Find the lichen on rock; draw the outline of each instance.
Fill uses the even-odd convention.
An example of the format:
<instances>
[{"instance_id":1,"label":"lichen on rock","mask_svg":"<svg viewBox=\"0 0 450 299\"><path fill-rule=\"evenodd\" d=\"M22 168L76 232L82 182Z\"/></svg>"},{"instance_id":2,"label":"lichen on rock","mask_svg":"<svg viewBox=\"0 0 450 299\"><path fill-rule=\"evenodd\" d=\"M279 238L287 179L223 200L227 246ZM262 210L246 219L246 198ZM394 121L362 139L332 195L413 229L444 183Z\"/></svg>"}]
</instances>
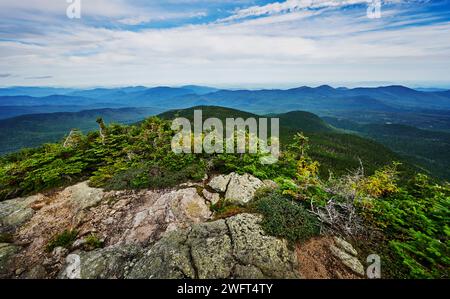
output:
<instances>
[{"instance_id":1,"label":"lichen on rock","mask_svg":"<svg viewBox=\"0 0 450 299\"><path fill-rule=\"evenodd\" d=\"M19 249L19 247L15 245L4 243L0 243L0 278L2 278L7 275L9 270L10 270L11 258Z\"/></svg>"},{"instance_id":2,"label":"lichen on rock","mask_svg":"<svg viewBox=\"0 0 450 299\"><path fill-rule=\"evenodd\" d=\"M250 273L254 273L259 278L298 278L296 256L288 247L286 242L270 236L266 236L259 225L260 217L255 215L247 214L242 214L228 219L194 225L191 229L172 232L166 235L152 247L142 259L138 261L127 278L248 278Z\"/></svg>"}]
</instances>

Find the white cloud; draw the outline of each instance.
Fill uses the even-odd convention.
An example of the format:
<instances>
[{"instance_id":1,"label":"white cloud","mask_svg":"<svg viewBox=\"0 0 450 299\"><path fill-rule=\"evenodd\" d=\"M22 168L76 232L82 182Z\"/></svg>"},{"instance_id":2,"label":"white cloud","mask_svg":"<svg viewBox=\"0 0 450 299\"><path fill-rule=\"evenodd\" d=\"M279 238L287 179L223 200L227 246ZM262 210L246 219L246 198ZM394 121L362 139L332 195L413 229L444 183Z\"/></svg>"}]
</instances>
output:
<instances>
[{"instance_id":1,"label":"white cloud","mask_svg":"<svg viewBox=\"0 0 450 299\"><path fill-rule=\"evenodd\" d=\"M324 9L341 7L359 4L370 4L377 0L286 0L283 2L276 2L260 6L256 5L251 7L236 10L232 16L220 20L223 22L232 21L243 19L250 17L255 17L272 15L284 13L289 13L309 9ZM385 4L400 3L405 2L405 0L378 0L381 1ZM419 0L415 2L421 2Z\"/></svg>"},{"instance_id":2,"label":"white cloud","mask_svg":"<svg viewBox=\"0 0 450 299\"><path fill-rule=\"evenodd\" d=\"M118 85L181 85L187 83L221 85L268 84L320 82L327 83L342 81L450 80L448 72L450 68L450 42L448 38L450 23L444 23L419 27L398 27L388 30L380 30L394 19L402 23L407 20L398 17L398 11L385 11L387 17L377 21L366 19L364 11L352 11L336 14L331 12L301 11L234 23L218 23L166 29L148 29L137 32L90 27L81 23L64 23L60 26L47 27L45 32L30 33L15 40L0 40L0 69L5 73L18 75L1 78L0 85L63 85L67 86ZM44 73L53 76L32 82L24 78L43 77Z\"/></svg>"},{"instance_id":3,"label":"white cloud","mask_svg":"<svg viewBox=\"0 0 450 299\"><path fill-rule=\"evenodd\" d=\"M156 1L148 1L140 3L139 1L113 0L81 0L81 19L88 18L99 21L115 22L127 25L137 25L151 21L166 20L170 20L182 18L193 18L206 16L206 12L202 9L173 11L165 7ZM11 19L28 21L33 20L42 23L55 23L59 19L66 19L66 11L70 4L63 0L24 0L18 1L0 0L0 18L7 20Z\"/></svg>"},{"instance_id":4,"label":"white cloud","mask_svg":"<svg viewBox=\"0 0 450 299\"><path fill-rule=\"evenodd\" d=\"M198 12L190 13L192 12L187 12L185 13L170 13L162 15L140 15L119 19L118 22L127 25L137 25L150 22L153 21L158 21L174 19L195 18L203 17L207 16L207 12Z\"/></svg>"},{"instance_id":5,"label":"white cloud","mask_svg":"<svg viewBox=\"0 0 450 299\"><path fill-rule=\"evenodd\" d=\"M47 15L56 15L65 16L67 7L70 5L66 0L26 0L18 1L0 0L0 6L2 14L26 13L27 12L31 14L43 13ZM84 15L110 17L118 17L126 15L135 14L139 13L139 8L128 4L127 1L121 0L81 0L82 11Z\"/></svg>"},{"instance_id":6,"label":"white cloud","mask_svg":"<svg viewBox=\"0 0 450 299\"><path fill-rule=\"evenodd\" d=\"M231 16L222 20L223 21L229 21L241 19L254 16L273 15L273 14L288 13L306 9L313 9L333 7L356 4L366 3L371 0L287 0L283 2L276 2L261 6L254 6L247 8L238 10Z\"/></svg>"}]
</instances>

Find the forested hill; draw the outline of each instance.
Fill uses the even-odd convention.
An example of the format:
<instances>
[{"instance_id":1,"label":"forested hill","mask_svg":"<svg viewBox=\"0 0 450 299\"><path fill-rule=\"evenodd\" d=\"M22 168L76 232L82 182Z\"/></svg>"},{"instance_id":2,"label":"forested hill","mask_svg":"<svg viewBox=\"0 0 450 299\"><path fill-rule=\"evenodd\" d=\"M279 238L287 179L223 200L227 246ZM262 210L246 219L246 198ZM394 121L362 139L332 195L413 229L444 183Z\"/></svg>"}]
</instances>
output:
<instances>
[{"instance_id":1,"label":"forested hill","mask_svg":"<svg viewBox=\"0 0 450 299\"><path fill-rule=\"evenodd\" d=\"M173 119L176 117L184 117L192 121L194 116L193 111L198 110L202 111L203 120L210 118L218 118L224 122L228 118L244 118L242 119L268 117L266 118L274 117L280 119L280 125L285 129L289 128L298 129L307 132L336 132L336 130L316 115L312 113L303 111L295 111L279 114L263 115L259 115L235 109L216 106L198 106L186 109L178 109L165 112L158 116L164 119Z\"/></svg>"},{"instance_id":2,"label":"forested hill","mask_svg":"<svg viewBox=\"0 0 450 299\"><path fill-rule=\"evenodd\" d=\"M390 148L412 163L418 164L425 168L439 178L449 180L450 178L450 161L449 157L450 149L450 133L445 132L425 130L406 125L396 124L364 124L353 122L348 120L329 117L324 117L325 121L339 128L356 133L363 137L372 139Z\"/></svg>"},{"instance_id":3,"label":"forested hill","mask_svg":"<svg viewBox=\"0 0 450 299\"><path fill-rule=\"evenodd\" d=\"M280 120L280 128L281 146L288 144L292 141L292 137L298 132L304 132L310 139L310 155L321 163L320 171L323 176L328 176L330 172L339 175L346 174L349 170L358 168L362 162L368 173L373 173L376 169L393 161L404 161L402 168L406 173L412 173L416 167L409 163L386 147L372 140L352 134L343 133L343 131L335 128L327 123L316 115L308 112L300 111L294 111L286 113L270 115L266 117L278 117ZM212 117L218 118L224 121L228 118L241 118L246 119L251 117L258 118L262 116L238 110L215 106L198 106L193 108L172 110L161 114L158 116L164 119L170 120L176 117L183 117L192 121L194 118L194 110L202 110L202 115L204 120Z\"/></svg>"},{"instance_id":4,"label":"forested hill","mask_svg":"<svg viewBox=\"0 0 450 299\"><path fill-rule=\"evenodd\" d=\"M282 146L290 143L296 132L304 132L311 140L311 155L321 163L320 171L323 176L327 176L330 171L338 175L360 166L360 159L369 173L391 161L402 161L403 159L384 146L374 141L351 134L344 134L339 130L331 126L316 115L308 112L298 111L271 115L263 117L278 117L280 121ZM73 129L79 129L84 132L98 129L97 117L103 117L106 123L133 123L160 112L153 108L124 108L122 109L107 109L93 110L71 113L58 113L27 115L0 121L0 147L3 154L13 152L28 147L37 147L45 143L61 141ZM194 110L201 109L203 113L203 118L217 117L222 120L229 118L258 118L262 116L238 110L214 106L198 106L193 108L173 110L158 115L163 119L171 120L176 117L185 117L192 120ZM408 170L413 167L405 166Z\"/></svg>"},{"instance_id":5,"label":"forested hill","mask_svg":"<svg viewBox=\"0 0 450 299\"><path fill-rule=\"evenodd\" d=\"M109 109L102 109L88 110L77 112L65 112L47 113L24 115L2 120L0 120L0 155L20 150L20 149L30 147L38 147L45 143L54 142L58 142L73 129L78 129L86 133L92 130L95 130L97 126L96 119L101 116L106 123L117 123L130 124L159 113L162 109L148 108L129 108Z\"/></svg>"}]
</instances>

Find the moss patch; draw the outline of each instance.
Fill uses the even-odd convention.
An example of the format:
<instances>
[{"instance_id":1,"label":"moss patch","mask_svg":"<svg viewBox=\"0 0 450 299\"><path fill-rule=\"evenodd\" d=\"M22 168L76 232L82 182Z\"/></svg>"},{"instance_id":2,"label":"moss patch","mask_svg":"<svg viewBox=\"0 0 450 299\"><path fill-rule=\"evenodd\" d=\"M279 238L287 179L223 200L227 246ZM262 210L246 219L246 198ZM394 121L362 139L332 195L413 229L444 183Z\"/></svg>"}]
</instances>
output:
<instances>
[{"instance_id":1,"label":"moss patch","mask_svg":"<svg viewBox=\"0 0 450 299\"><path fill-rule=\"evenodd\" d=\"M78 231L74 230L66 230L61 233L57 235L56 235L51 239L47 245L46 250L48 252L52 252L55 248L59 247L63 247L67 249L71 246L76 239L78 235Z\"/></svg>"}]
</instances>

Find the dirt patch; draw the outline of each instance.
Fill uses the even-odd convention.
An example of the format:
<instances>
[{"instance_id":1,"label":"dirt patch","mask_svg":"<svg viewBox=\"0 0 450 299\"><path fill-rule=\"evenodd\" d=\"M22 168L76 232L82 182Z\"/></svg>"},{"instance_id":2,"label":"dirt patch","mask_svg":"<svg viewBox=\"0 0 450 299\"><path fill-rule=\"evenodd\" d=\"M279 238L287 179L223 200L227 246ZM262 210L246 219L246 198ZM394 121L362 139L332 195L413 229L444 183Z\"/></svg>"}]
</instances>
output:
<instances>
[{"instance_id":1,"label":"dirt patch","mask_svg":"<svg viewBox=\"0 0 450 299\"><path fill-rule=\"evenodd\" d=\"M338 260L332 255L329 248L333 243L333 239L330 237L318 237L310 240L303 244L298 245L296 249L299 263L299 272L301 277L305 279L358 279L360 278L349 270Z\"/></svg>"}]
</instances>

